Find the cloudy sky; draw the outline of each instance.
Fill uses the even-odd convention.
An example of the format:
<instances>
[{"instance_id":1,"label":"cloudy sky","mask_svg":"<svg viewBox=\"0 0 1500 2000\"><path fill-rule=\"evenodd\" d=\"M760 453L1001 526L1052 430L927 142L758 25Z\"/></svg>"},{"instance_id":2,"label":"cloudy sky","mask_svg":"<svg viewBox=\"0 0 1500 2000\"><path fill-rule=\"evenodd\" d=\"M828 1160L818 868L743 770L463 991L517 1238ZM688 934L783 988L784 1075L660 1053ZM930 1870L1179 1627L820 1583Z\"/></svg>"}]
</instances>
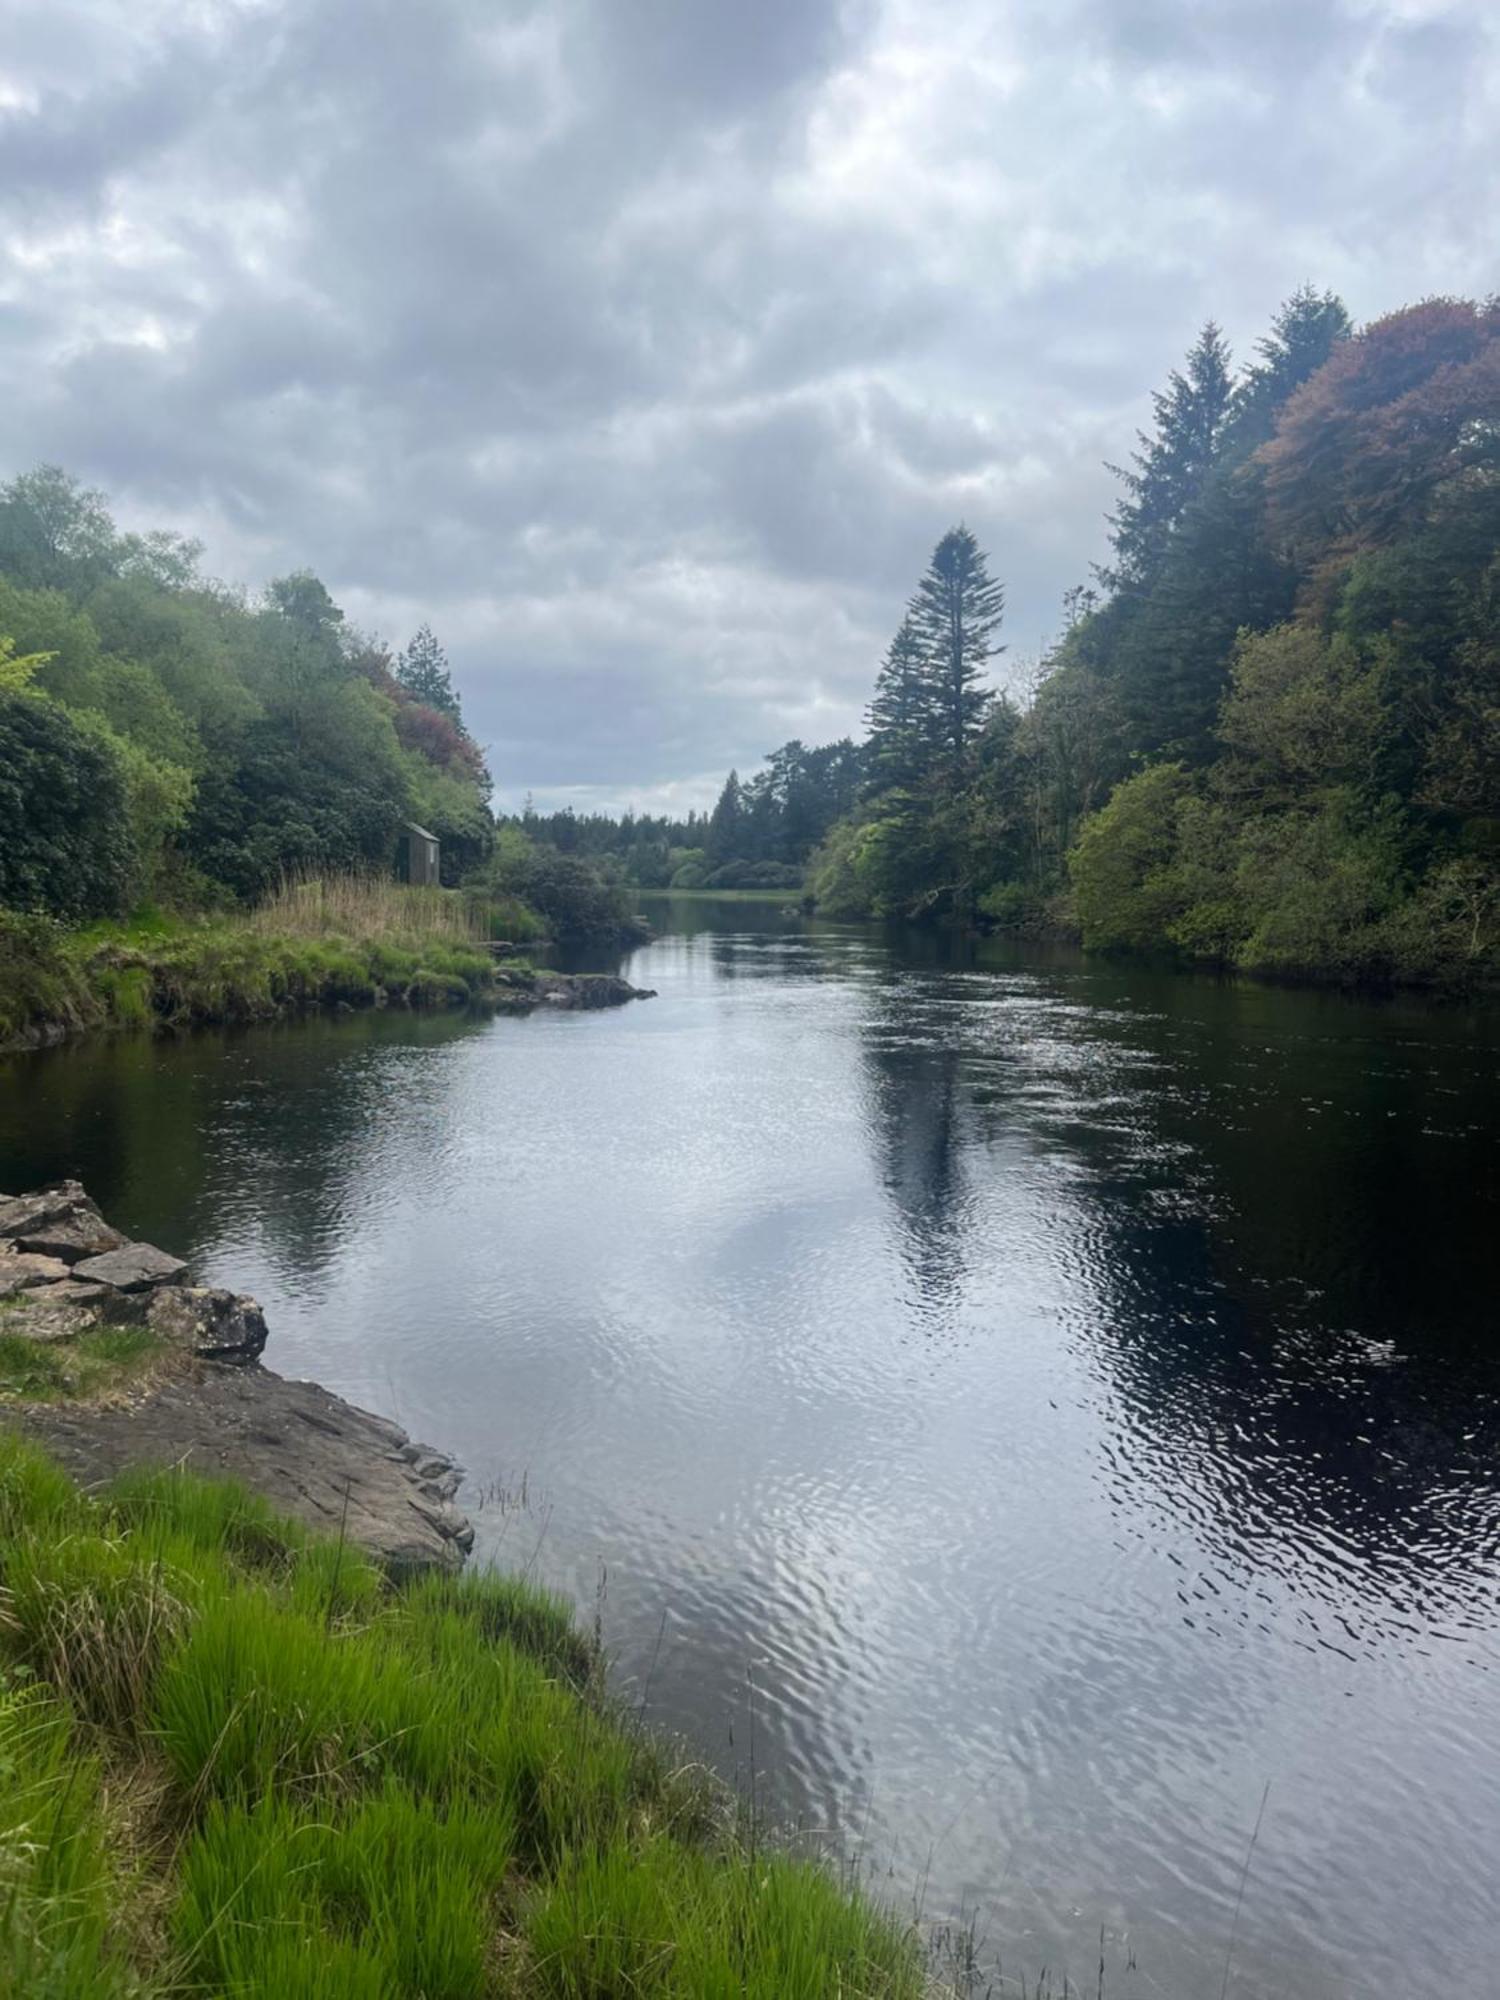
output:
<instances>
[{"instance_id":1,"label":"cloudy sky","mask_svg":"<svg viewBox=\"0 0 1500 2000\"><path fill-rule=\"evenodd\" d=\"M314 567L357 622L398 641L426 617L450 650L474 732L489 745L502 799L657 807L696 804L787 736L821 741L856 727L881 650L935 539L962 517L1009 586L1006 671L1020 670L1056 625L1061 594L1101 552L1101 515L1148 394L1211 313L1245 353L1281 297L1306 280L1340 290L1359 319L1430 292L1488 293L1500 280L1500 9L1488 0L502 0L0 0L0 388L6 472L53 460L109 491L123 520L198 533L216 573L257 586L290 567Z\"/></svg>"}]
</instances>

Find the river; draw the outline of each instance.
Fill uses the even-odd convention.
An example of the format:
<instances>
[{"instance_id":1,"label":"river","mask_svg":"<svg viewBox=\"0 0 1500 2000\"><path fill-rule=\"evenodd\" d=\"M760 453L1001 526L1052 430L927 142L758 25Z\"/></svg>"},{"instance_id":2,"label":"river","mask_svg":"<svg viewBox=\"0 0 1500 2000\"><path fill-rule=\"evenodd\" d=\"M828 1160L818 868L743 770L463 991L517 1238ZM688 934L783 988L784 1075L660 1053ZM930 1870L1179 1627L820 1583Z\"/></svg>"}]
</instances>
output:
<instances>
[{"instance_id":1,"label":"river","mask_svg":"<svg viewBox=\"0 0 1500 2000\"><path fill-rule=\"evenodd\" d=\"M1500 1960L1500 1257L1500 1019L1495 1014L1228 983L1004 948L943 945L809 923L764 904L674 903L626 970L660 997L613 1013L492 1020L384 1015L170 1041L104 1041L0 1064L0 1187L77 1173L116 1221L264 1300L273 1333L266 1361L387 1413L463 1460L482 1553L531 1568L600 1618L621 1687L781 1821L813 1830L905 1910L970 1917L1007 1976L1097 1985L1116 1998L1480 1994Z\"/></svg>"}]
</instances>

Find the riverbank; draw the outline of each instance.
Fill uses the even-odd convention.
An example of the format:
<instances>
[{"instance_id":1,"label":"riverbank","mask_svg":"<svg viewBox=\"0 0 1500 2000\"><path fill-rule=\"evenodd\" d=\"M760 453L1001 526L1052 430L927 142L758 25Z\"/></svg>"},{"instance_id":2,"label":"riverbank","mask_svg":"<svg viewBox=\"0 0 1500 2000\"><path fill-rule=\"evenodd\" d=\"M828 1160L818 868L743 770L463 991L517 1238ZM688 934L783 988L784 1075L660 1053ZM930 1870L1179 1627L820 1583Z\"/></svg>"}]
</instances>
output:
<instances>
[{"instance_id":1,"label":"riverbank","mask_svg":"<svg viewBox=\"0 0 1500 2000\"><path fill-rule=\"evenodd\" d=\"M642 995L620 979L539 971L518 958L516 940L488 935L500 927L535 937L523 910L477 910L455 894L379 885L340 897L313 883L253 912L215 917L160 917L69 930L45 918L0 912L0 1053L61 1042L79 1035L125 1029L156 1031L291 1018L322 1010L483 1007L520 1012L539 1005L580 1008L616 1004Z\"/></svg>"},{"instance_id":2,"label":"riverbank","mask_svg":"<svg viewBox=\"0 0 1500 2000\"><path fill-rule=\"evenodd\" d=\"M77 1185L0 1202L0 1513L0 1851L6 1877L0 1955L9 1985L36 2000L151 2000L169 1993L231 1991L248 2000L616 1994L916 2000L927 1988L918 1942L818 1865L767 1850L714 1783L634 1725L607 1693L599 1650L556 1597L512 1576L455 1576L468 1531L449 1530L442 1549L394 1549L371 1515L371 1492L395 1493L416 1520L450 1507L456 1469L381 1421L259 1367L266 1327L252 1301L187 1285L178 1259L120 1239ZM195 1476L214 1465L241 1473L234 1483ZM247 1416L225 1426L226 1396Z\"/></svg>"}]
</instances>

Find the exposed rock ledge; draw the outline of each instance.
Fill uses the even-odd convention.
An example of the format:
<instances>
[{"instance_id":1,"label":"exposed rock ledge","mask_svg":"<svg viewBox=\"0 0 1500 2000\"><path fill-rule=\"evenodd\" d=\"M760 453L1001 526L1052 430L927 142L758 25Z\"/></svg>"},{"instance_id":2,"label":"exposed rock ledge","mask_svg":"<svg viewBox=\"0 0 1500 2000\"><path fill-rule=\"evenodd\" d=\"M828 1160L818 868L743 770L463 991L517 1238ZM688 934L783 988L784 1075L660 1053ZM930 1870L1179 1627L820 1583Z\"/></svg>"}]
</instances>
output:
<instances>
[{"instance_id":1,"label":"exposed rock ledge","mask_svg":"<svg viewBox=\"0 0 1500 2000\"><path fill-rule=\"evenodd\" d=\"M444 1454L412 1442L395 1424L351 1405L316 1384L285 1379L258 1364L267 1331L260 1307L249 1297L183 1283L185 1264L150 1245L132 1244L110 1228L78 1182L67 1182L32 1195L0 1198L0 1287L5 1331L54 1346L106 1325L141 1325L154 1332L173 1364L134 1389L96 1403L0 1403L0 1421L10 1418L50 1450L84 1486L102 1483L130 1466L183 1464L207 1476L231 1476L322 1533L342 1533L392 1568L457 1567L473 1543L473 1529L453 1503L461 1472Z\"/></svg>"},{"instance_id":2,"label":"exposed rock ledge","mask_svg":"<svg viewBox=\"0 0 1500 2000\"><path fill-rule=\"evenodd\" d=\"M654 989L639 989L615 974L574 974L518 968L498 968L494 976L495 992L491 1001L502 1011L528 1011L539 1005L564 1010L591 1010L622 1005L631 1000L656 998Z\"/></svg>"}]
</instances>

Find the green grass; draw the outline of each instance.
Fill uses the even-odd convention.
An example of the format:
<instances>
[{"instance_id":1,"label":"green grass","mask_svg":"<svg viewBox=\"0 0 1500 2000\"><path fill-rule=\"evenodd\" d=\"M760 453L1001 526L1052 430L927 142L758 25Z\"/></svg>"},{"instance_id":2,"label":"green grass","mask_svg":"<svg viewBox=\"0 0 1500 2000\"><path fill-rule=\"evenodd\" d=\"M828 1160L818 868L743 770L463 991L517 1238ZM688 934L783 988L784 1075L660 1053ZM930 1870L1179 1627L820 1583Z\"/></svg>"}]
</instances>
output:
<instances>
[{"instance_id":1,"label":"green grass","mask_svg":"<svg viewBox=\"0 0 1500 2000\"><path fill-rule=\"evenodd\" d=\"M86 1498L35 1448L0 1432L0 1995L116 2000L230 1994L241 2000L508 2000L534 1995L566 2000L732 2000L914 2000L925 1991L923 1963L912 1938L814 1864L742 1845L724 1799L611 1708L593 1649L559 1600L515 1578L493 1575L389 1581L351 1549L310 1537L240 1489L175 1473L136 1474Z\"/></svg>"},{"instance_id":2,"label":"green grass","mask_svg":"<svg viewBox=\"0 0 1500 2000\"><path fill-rule=\"evenodd\" d=\"M23 1294L0 1303L0 1401L60 1402L95 1399L142 1376L166 1349L149 1328L103 1327L69 1340L44 1343L28 1337L22 1330L28 1298Z\"/></svg>"}]
</instances>

